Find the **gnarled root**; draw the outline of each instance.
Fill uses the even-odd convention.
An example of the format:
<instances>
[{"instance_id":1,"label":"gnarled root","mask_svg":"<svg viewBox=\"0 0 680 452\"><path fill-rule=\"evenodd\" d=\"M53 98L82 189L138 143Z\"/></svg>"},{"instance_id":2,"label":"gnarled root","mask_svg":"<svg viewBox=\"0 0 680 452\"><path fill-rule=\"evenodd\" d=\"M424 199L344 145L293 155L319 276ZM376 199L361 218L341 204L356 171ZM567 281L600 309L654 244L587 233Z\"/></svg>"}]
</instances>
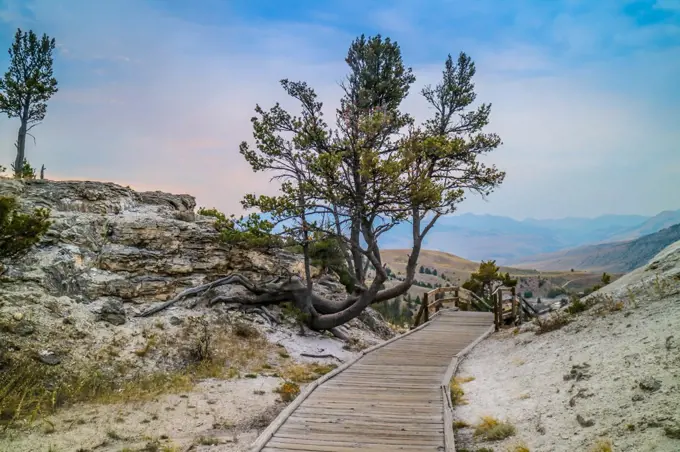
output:
<instances>
[{"instance_id":1,"label":"gnarled root","mask_svg":"<svg viewBox=\"0 0 680 452\"><path fill-rule=\"evenodd\" d=\"M137 315L140 317L147 317L166 309L175 304L189 297L202 295L212 289L229 284L238 284L244 287L249 291L258 296L254 299L246 299L243 297L231 297L223 295L218 295L214 297L209 301L209 305L221 302L229 303L230 302L255 305L272 304L288 301L293 297L291 295L293 290L297 289L297 284L293 284L295 280L287 280L280 282L284 278L277 277L260 285L253 284L249 279L238 273L234 273L215 281L182 291L174 298L159 305L152 307Z\"/></svg>"},{"instance_id":2,"label":"gnarled root","mask_svg":"<svg viewBox=\"0 0 680 452\"><path fill-rule=\"evenodd\" d=\"M357 316L377 298L377 284L375 280L371 290L348 296L343 300L335 300L321 297L313 293L309 294L306 285L297 277L276 277L263 283L255 284L241 274L235 273L206 284L184 290L171 300L150 308L137 315L141 317L147 317L157 313L183 300L193 296L206 296L209 306L219 303L235 303L246 306L261 307L290 301L308 317L307 326L314 330L329 330L337 337L347 341L348 336L345 332L337 328ZM221 293L209 294L210 290L229 284L237 284L245 288L250 294L237 294L229 295ZM197 301L191 304L197 305Z\"/></svg>"}]
</instances>

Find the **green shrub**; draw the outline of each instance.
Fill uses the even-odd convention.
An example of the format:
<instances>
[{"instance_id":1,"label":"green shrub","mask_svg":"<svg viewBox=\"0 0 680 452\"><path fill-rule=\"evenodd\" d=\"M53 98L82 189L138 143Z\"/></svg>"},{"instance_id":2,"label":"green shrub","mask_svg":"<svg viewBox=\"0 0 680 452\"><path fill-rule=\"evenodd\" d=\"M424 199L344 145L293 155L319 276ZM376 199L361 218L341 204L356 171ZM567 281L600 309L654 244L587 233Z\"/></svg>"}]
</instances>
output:
<instances>
[{"instance_id":1,"label":"green shrub","mask_svg":"<svg viewBox=\"0 0 680 452\"><path fill-rule=\"evenodd\" d=\"M488 441L499 441L515 435L516 431L515 427L511 424L507 422L504 422L490 416L484 416L481 421L476 427L474 433L474 437L480 437Z\"/></svg>"},{"instance_id":2,"label":"green shrub","mask_svg":"<svg viewBox=\"0 0 680 452\"><path fill-rule=\"evenodd\" d=\"M220 234L220 239L228 244L241 246L247 248L270 248L283 245L281 239L273 233L274 224L262 218L257 214L253 213L248 216L237 218L233 215L229 217L216 209L199 208L198 213L200 215L211 217L216 219L214 226Z\"/></svg>"},{"instance_id":3,"label":"green shrub","mask_svg":"<svg viewBox=\"0 0 680 452\"><path fill-rule=\"evenodd\" d=\"M589 305L581 300L580 298L574 297L571 304L566 310L569 314L573 314L572 315L580 313L588 309Z\"/></svg>"},{"instance_id":4,"label":"green shrub","mask_svg":"<svg viewBox=\"0 0 680 452\"><path fill-rule=\"evenodd\" d=\"M49 211L45 209L36 209L30 213L22 213L17 210L17 202L15 198L11 197L0 197L0 259L9 259L14 258L28 251L32 246L36 244L48 229L51 223L48 221L49 215Z\"/></svg>"},{"instance_id":5,"label":"green shrub","mask_svg":"<svg viewBox=\"0 0 680 452\"><path fill-rule=\"evenodd\" d=\"M525 299L526 298L532 298L533 296L533 292L529 291L525 291L523 295Z\"/></svg>"},{"instance_id":6,"label":"green shrub","mask_svg":"<svg viewBox=\"0 0 680 452\"><path fill-rule=\"evenodd\" d=\"M35 170L25 158L20 172L17 178L26 179L36 179L36 172ZM0 172L4 172L4 168L0 167L1 171ZM14 171L14 166L12 163L12 168Z\"/></svg>"}]
</instances>

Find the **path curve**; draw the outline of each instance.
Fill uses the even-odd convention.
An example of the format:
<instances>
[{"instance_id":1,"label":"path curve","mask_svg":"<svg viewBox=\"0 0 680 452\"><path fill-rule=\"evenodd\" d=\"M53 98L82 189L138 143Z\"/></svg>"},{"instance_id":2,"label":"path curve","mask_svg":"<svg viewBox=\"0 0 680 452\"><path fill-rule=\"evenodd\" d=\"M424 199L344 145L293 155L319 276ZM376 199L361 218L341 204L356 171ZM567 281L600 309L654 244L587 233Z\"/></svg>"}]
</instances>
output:
<instances>
[{"instance_id":1,"label":"path curve","mask_svg":"<svg viewBox=\"0 0 680 452\"><path fill-rule=\"evenodd\" d=\"M252 446L251 452L290 452L294 451L343 452L362 450L367 452L408 451L438 451L453 452L452 410L448 388L448 384L461 358L477 343L493 331L493 313L442 310L423 326L366 350L363 354L313 383L266 428Z\"/></svg>"}]
</instances>

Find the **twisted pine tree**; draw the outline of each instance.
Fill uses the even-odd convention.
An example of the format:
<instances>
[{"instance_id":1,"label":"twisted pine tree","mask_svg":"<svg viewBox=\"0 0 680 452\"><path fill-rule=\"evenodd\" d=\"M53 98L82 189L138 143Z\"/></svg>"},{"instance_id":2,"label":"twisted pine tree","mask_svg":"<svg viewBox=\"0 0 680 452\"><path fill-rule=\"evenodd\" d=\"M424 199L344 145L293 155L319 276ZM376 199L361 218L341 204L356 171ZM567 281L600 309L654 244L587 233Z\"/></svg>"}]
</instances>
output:
<instances>
[{"instance_id":1,"label":"twisted pine tree","mask_svg":"<svg viewBox=\"0 0 680 452\"><path fill-rule=\"evenodd\" d=\"M257 285L239 275L233 275L204 287L213 287L217 284L238 283L249 289L256 297L230 297L228 301L263 305L292 301L313 329L331 329L357 317L366 307L404 295L413 284L423 240L441 216L453 213L468 191L488 196L503 180L506 173L479 161L479 157L496 149L502 143L498 135L482 132L489 121L490 104L470 108L475 99L473 79L476 67L468 56L461 52L456 62L448 56L440 83L423 89L422 94L435 111L434 116L420 126L400 107L415 80L412 70L404 65L398 44L380 35L368 38L363 35L351 43L346 60L350 72L342 84L343 94L332 126L327 123L322 112L322 105L313 89L304 82L280 81L284 91L300 104L301 112L295 116L276 104L267 111L258 105L253 119L254 145L243 142L239 149L254 171L266 171L281 184L277 196L246 195L243 205L268 215L272 225L283 225L287 239L301 244L305 262L304 277L273 281ZM343 300L327 299L314 292L311 277L311 256L315 241L331 239L337 243L352 289ZM388 274L381 258L379 237L401 222L410 222L413 243L403 280L389 288L384 287ZM157 312L160 308L152 308L147 314ZM226 301L223 296L213 301Z\"/></svg>"}]
</instances>

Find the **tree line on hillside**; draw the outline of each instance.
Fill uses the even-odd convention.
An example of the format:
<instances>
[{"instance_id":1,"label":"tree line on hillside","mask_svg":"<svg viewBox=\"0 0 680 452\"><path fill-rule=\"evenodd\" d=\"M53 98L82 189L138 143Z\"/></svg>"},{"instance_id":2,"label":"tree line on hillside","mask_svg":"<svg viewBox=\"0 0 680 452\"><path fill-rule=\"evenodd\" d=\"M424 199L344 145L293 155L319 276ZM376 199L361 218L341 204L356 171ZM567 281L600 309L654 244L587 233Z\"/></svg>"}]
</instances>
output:
<instances>
[{"instance_id":1,"label":"tree line on hillside","mask_svg":"<svg viewBox=\"0 0 680 452\"><path fill-rule=\"evenodd\" d=\"M435 268L431 268L421 265L419 269L419 273L421 274L425 274L434 276L438 276L440 278L445 280L450 281L450 278L446 275L442 273L439 273L437 269Z\"/></svg>"},{"instance_id":2,"label":"tree line on hillside","mask_svg":"<svg viewBox=\"0 0 680 452\"><path fill-rule=\"evenodd\" d=\"M260 284L236 273L185 292L140 314L148 316L190 296L213 296L209 289L228 284L241 284L249 293L229 301L258 306L291 302L311 329L330 330L358 316L367 306L388 306L395 313L394 300L404 296L416 280L417 264L424 240L442 216L452 214L468 192L487 196L503 182L506 173L479 159L502 144L498 135L485 132L491 114L491 104L475 104L475 64L466 53L446 57L440 81L419 91L435 114L420 124L401 106L416 79L411 68L404 64L399 44L388 38L362 35L351 42L345 60L349 69L341 85L343 92L333 119L324 118L323 104L312 87L303 81L280 80L282 90L299 104L299 113L288 112L278 102L268 110L256 104L253 120L253 143L242 142L239 150L254 172L267 172L280 183L277 195L247 194L242 201L243 208L257 212L239 218L208 208L198 212L212 218L221 241L233 246L264 250L289 246L302 254L304 271ZM55 40L18 30L10 52L10 68L0 84L0 110L20 120L14 171L15 177L34 177L26 174L25 140L31 129L45 117L47 100L58 90L52 71L52 56ZM412 245L403 276L396 284L386 285L390 277L382 258L379 243L382 236L397 224L408 221L412 226ZM328 299L315 292L311 266L316 265L339 275L347 291L343 299ZM0 213L11 223L19 226L27 221L10 205ZM490 289L485 272L472 281L484 291ZM36 240L44 232L42 226L29 230ZM31 218L41 220L36 211ZM28 241L24 250L36 243Z\"/></svg>"}]
</instances>

